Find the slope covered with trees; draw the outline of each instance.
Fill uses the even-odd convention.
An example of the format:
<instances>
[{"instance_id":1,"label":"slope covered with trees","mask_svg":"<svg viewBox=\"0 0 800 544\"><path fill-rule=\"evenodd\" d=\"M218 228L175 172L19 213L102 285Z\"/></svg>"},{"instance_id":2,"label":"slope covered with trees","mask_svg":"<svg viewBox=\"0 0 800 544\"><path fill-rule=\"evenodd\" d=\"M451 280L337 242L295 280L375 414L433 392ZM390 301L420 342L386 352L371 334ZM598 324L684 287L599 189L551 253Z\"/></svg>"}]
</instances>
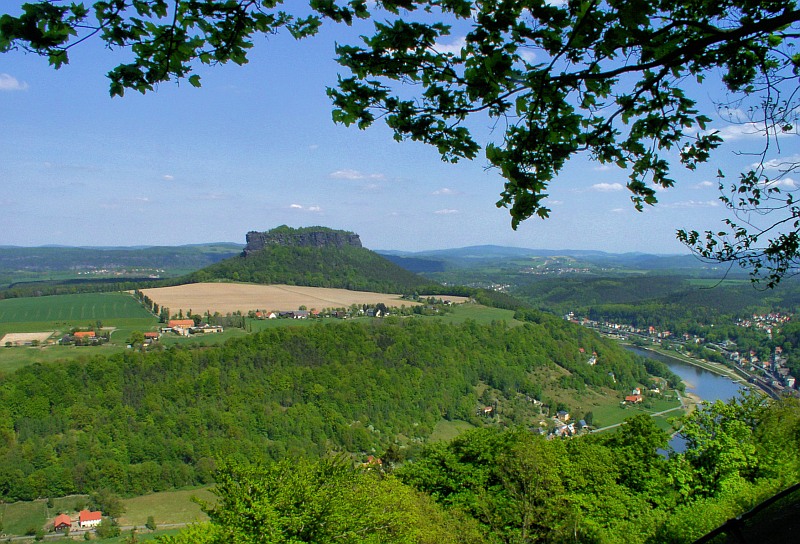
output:
<instances>
[{"instance_id":1,"label":"slope covered with trees","mask_svg":"<svg viewBox=\"0 0 800 544\"><path fill-rule=\"evenodd\" d=\"M397 441L423 442L442 418L473 420L481 402L476 387L480 382L499 399L542 398L542 384L531 377L549 370L556 376L571 376L558 386L583 391L596 387L628 389L649 379L644 365L622 349L577 326L546 316L512 329L503 324L454 326L431 320L410 319L273 329L230 341L223 346L196 350L173 348L162 352L134 353L27 367L0 379L0 496L5 500L57 496L102 488L131 495L212 481L216 459L259 460L321 455L329 451L358 452L383 451ZM506 412L504 421L525 423L527 413L521 409ZM579 348L598 352L600 361L594 367L587 365Z\"/></svg>"},{"instance_id":2,"label":"slope covered with trees","mask_svg":"<svg viewBox=\"0 0 800 544\"><path fill-rule=\"evenodd\" d=\"M220 262L189 275L188 280L194 282L222 280L250 282L264 284L284 284L334 288L391 293L412 293L434 283L400 267L367 249L353 246L333 247L311 247L272 245L246 256L238 256Z\"/></svg>"},{"instance_id":3,"label":"slope covered with trees","mask_svg":"<svg viewBox=\"0 0 800 544\"><path fill-rule=\"evenodd\" d=\"M265 467L242 464L227 466L219 473L219 503L208 508L211 522L160 540L165 544L220 544L230 542L377 542L594 543L641 542L651 544L691 542L800 479L800 461L795 453L800 445L800 405L796 398L770 402L761 397L747 397L738 401L703 406L686 419L683 433L688 439L687 451L667 457L659 453L669 437L645 414L629 419L617 433L577 437L571 440L547 440L520 427L475 429L450 441L431 444L413 461L384 471L372 466L359 470L334 459L296 463L285 460ZM788 542L793 538L791 525L763 522L759 537L768 542Z\"/></svg>"}]
</instances>

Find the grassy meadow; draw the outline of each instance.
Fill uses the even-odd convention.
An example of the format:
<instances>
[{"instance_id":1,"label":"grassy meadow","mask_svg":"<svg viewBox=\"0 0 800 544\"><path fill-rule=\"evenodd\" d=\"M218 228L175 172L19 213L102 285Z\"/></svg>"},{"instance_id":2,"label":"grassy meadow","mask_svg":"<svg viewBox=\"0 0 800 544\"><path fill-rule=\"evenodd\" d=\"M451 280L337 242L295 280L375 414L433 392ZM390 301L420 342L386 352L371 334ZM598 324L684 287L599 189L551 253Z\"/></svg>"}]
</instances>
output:
<instances>
[{"instance_id":1,"label":"grassy meadow","mask_svg":"<svg viewBox=\"0 0 800 544\"><path fill-rule=\"evenodd\" d=\"M12 323L48 322L75 323L101 321L113 319L144 319L152 315L128 293L113 292L111 293L94 293L18 298L0 300L0 323L5 325Z\"/></svg>"},{"instance_id":2,"label":"grassy meadow","mask_svg":"<svg viewBox=\"0 0 800 544\"><path fill-rule=\"evenodd\" d=\"M173 533L179 531L176 527L209 519L194 499L213 503L215 497L208 487L156 493L124 500L125 513L117 520L121 527L139 527L137 536L140 541L147 540L159 535ZM3 525L2 533L11 536L19 536L41 529L47 534L52 528L52 522L56 515L63 512L75 517L80 509L85 508L88 502L88 495L76 495L53 499L53 506L48 508L46 499L6 504L0 504L0 519ZM153 533L144 528L149 516L153 516L158 531ZM119 538L103 540L108 543L125 542L131 533L127 529Z\"/></svg>"}]
</instances>

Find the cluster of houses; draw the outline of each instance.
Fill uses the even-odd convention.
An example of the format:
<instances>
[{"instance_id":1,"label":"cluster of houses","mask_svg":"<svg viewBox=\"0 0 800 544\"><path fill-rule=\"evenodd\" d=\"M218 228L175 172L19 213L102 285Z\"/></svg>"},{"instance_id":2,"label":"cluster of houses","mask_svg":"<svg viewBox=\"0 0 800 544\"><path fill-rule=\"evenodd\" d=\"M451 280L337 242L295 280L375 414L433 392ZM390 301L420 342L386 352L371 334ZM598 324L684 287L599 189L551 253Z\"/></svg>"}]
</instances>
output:
<instances>
[{"instance_id":1,"label":"cluster of houses","mask_svg":"<svg viewBox=\"0 0 800 544\"><path fill-rule=\"evenodd\" d=\"M561 438L566 438L574 436L578 434L583 430L588 429L587 423L583 420L576 421L572 420L569 411L561 410L556 413L555 419L556 421L556 426L547 436L548 439ZM540 427L539 432L545 432Z\"/></svg>"},{"instance_id":2,"label":"cluster of houses","mask_svg":"<svg viewBox=\"0 0 800 544\"><path fill-rule=\"evenodd\" d=\"M623 399L622 404L639 404L644 401L644 397L640 388L636 386L631 392L631 394L625 396L624 401ZM661 392L660 388L656 387L650 390L651 393L659 394Z\"/></svg>"},{"instance_id":3,"label":"cluster of houses","mask_svg":"<svg viewBox=\"0 0 800 544\"><path fill-rule=\"evenodd\" d=\"M194 334L219 333L224 332L223 326L214 325L210 325L206 323L197 323L192 319L174 319L168 321L166 326L160 329L160 334L173 333L182 336L188 336ZM145 333L145 339L158 339L158 333Z\"/></svg>"},{"instance_id":4,"label":"cluster of houses","mask_svg":"<svg viewBox=\"0 0 800 544\"><path fill-rule=\"evenodd\" d=\"M59 339L58 343L62 345L99 345L109 341L109 334L97 334L97 332L93 330L87 331L76 331L69 334L65 335Z\"/></svg>"},{"instance_id":5,"label":"cluster of houses","mask_svg":"<svg viewBox=\"0 0 800 544\"><path fill-rule=\"evenodd\" d=\"M550 424L544 419L540 421L538 425L531 428L533 434L546 435L546 439L563 438L568 438L589 430L589 426L584 419L577 421L572 420L569 412L565 410L559 410L552 419ZM477 411L477 416L492 417L497 414L498 404L495 400L493 405L485 406ZM528 396L528 400L543 409L543 403Z\"/></svg>"},{"instance_id":6,"label":"cluster of houses","mask_svg":"<svg viewBox=\"0 0 800 544\"><path fill-rule=\"evenodd\" d=\"M737 321L737 325L748 328L754 328L764 330L769 336L771 338L773 328L790 321L792 316L788 314L784 314L777 312L765 314L754 314L750 319L741 319Z\"/></svg>"},{"instance_id":7,"label":"cluster of houses","mask_svg":"<svg viewBox=\"0 0 800 544\"><path fill-rule=\"evenodd\" d=\"M743 354L737 351L725 352L728 358L744 370L752 372L757 369L762 372L766 381L773 387L779 389L792 389L796 388L796 378L790 374L790 369L786 366L787 360L781 347L777 345L770 357L760 360L755 351L751 350L747 353Z\"/></svg>"},{"instance_id":8,"label":"cluster of houses","mask_svg":"<svg viewBox=\"0 0 800 544\"><path fill-rule=\"evenodd\" d=\"M280 311L262 311L258 310L252 313L252 317L263 320L270 319L312 319L324 317L330 317L342 319L346 319L354 316L379 317L384 317L389 315L388 309L381 307L375 308L359 308L356 313L343 309L322 312L316 309L306 310Z\"/></svg>"},{"instance_id":9,"label":"cluster of houses","mask_svg":"<svg viewBox=\"0 0 800 544\"><path fill-rule=\"evenodd\" d=\"M63 532L74 529L91 529L96 527L101 523L102 517L102 511L81 510L78 515L77 519L73 520L68 514L60 514L55 517L53 524L53 530L57 532Z\"/></svg>"},{"instance_id":10,"label":"cluster of houses","mask_svg":"<svg viewBox=\"0 0 800 544\"><path fill-rule=\"evenodd\" d=\"M309 311L305 310L287 311L255 311L253 316L257 319L301 319L316 318L320 317L320 311L313 309Z\"/></svg>"},{"instance_id":11,"label":"cluster of houses","mask_svg":"<svg viewBox=\"0 0 800 544\"><path fill-rule=\"evenodd\" d=\"M777 346L769 358L760 359L755 351L751 350L747 353L736 352L736 345L728 339L720 343L709 345L738 367L747 372L754 372L764 376L760 380L779 390L791 390L797 388L797 381L786 366L786 360L781 347ZM659 330L652 326L642 329L626 324L610 322L601 322L584 318L578 318L572 311L564 316L565 320L591 328L612 336L627 338L629 334L651 338L656 344L666 339L671 339L678 344L706 344L705 338L687 333L677 336L669 330ZM773 332L776 328L792 319L792 315L775 312L766 314L754 315L750 318L737 321L738 326L763 330L771 338ZM593 364L597 359L590 359L588 364Z\"/></svg>"}]
</instances>

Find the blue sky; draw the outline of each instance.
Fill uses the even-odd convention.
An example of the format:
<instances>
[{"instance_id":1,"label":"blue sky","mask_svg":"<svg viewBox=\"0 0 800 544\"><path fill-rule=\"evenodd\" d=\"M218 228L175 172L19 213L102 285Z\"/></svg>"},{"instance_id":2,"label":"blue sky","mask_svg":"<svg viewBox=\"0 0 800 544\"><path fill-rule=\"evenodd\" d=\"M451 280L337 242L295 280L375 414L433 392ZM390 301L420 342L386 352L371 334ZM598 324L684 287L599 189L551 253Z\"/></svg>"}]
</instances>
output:
<instances>
[{"instance_id":1,"label":"blue sky","mask_svg":"<svg viewBox=\"0 0 800 544\"><path fill-rule=\"evenodd\" d=\"M17 51L0 55L0 181L0 244L31 246L50 244L107 246L172 245L218 241L244 242L244 233L285 224L293 227L320 225L357 232L367 248L415 251L487 244L549 249L591 249L615 252L687 253L673 236L677 228L716 229L726 212L717 199L715 172L719 166L731 173L753 161L734 152L763 142L715 119L715 125L733 138L718 151L713 162L694 172L675 170L676 188L659 192L659 204L638 214L630 203L625 170L598 166L582 157L572 161L550 188L551 219L530 219L513 232L507 210L495 208L504 181L480 153L476 160L444 164L433 148L413 142L397 143L380 123L365 131L334 125L324 87L334 85L339 67L334 61L334 41L354 43L354 31L330 26L319 37L297 42L283 35L257 39L248 65L201 68L202 88L168 82L146 96L130 91L122 98L109 98L106 74L121 58L96 43L85 43L71 52L71 63L56 72L44 59ZM472 126L481 144L501 135L479 121ZM797 143L793 138L782 141L782 157L797 155ZM715 96L720 84L708 82L699 96Z\"/></svg>"}]
</instances>

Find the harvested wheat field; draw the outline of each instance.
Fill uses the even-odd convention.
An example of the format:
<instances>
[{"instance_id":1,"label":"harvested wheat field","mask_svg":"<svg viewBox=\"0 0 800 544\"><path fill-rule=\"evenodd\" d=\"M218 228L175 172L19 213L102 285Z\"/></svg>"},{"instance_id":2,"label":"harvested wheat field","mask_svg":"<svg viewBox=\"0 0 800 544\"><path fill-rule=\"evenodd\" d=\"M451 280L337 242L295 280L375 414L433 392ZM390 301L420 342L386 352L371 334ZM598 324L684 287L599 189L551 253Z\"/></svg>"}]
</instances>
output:
<instances>
[{"instance_id":1,"label":"harvested wheat field","mask_svg":"<svg viewBox=\"0 0 800 544\"><path fill-rule=\"evenodd\" d=\"M302 305L312 309L348 307L353 304L376 304L381 302L390 307L403 305L410 306L416 303L401 299L400 295L326 288L280 285L266 285L231 283L199 283L171 287L147 289L141 291L160 306L166 306L172 315L181 310L185 313L191 309L193 313L217 312L224 314L240 311L246 313L251 310L276 311L285 311L296 310ZM453 300L460 297L447 297Z\"/></svg>"}]
</instances>

